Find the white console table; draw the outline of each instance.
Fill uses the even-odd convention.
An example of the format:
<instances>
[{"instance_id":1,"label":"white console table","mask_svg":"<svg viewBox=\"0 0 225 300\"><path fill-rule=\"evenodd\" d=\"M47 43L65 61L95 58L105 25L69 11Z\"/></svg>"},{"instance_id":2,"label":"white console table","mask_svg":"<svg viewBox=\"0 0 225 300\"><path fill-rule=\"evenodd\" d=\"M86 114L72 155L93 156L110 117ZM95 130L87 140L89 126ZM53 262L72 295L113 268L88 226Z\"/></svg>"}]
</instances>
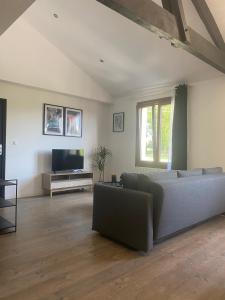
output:
<instances>
[{"instance_id":1,"label":"white console table","mask_svg":"<svg viewBox=\"0 0 225 300\"><path fill-rule=\"evenodd\" d=\"M73 190L88 188L92 188L93 184L93 173L91 172L86 172L82 171L84 172L60 172L53 173L55 172L46 173L42 174L42 184L44 191L45 191L52 197L53 193L56 192L66 191Z\"/></svg>"}]
</instances>

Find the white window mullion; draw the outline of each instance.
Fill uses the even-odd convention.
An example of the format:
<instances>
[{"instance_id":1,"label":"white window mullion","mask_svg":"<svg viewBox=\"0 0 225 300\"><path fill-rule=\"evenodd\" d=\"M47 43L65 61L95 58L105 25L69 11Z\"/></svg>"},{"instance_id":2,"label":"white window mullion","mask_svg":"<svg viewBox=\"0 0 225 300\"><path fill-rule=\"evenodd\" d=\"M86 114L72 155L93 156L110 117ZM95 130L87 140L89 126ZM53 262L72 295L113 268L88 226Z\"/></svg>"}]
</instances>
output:
<instances>
[{"instance_id":1,"label":"white window mullion","mask_svg":"<svg viewBox=\"0 0 225 300\"><path fill-rule=\"evenodd\" d=\"M143 108L142 110L141 117L141 160L147 160L146 153L147 136L147 108Z\"/></svg>"}]
</instances>

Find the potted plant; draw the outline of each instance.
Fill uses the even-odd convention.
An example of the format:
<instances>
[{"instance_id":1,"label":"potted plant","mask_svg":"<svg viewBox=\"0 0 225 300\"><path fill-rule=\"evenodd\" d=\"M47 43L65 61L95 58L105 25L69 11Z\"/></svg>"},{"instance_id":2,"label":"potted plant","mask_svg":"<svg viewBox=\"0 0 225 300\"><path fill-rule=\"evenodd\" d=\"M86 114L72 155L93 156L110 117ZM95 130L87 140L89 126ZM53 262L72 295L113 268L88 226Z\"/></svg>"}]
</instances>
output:
<instances>
[{"instance_id":1,"label":"potted plant","mask_svg":"<svg viewBox=\"0 0 225 300\"><path fill-rule=\"evenodd\" d=\"M107 159L112 156L112 155L111 151L104 146L100 146L94 151L92 159L93 163L93 168L97 170L98 170L99 174L99 182L104 182L104 178L105 166Z\"/></svg>"}]
</instances>

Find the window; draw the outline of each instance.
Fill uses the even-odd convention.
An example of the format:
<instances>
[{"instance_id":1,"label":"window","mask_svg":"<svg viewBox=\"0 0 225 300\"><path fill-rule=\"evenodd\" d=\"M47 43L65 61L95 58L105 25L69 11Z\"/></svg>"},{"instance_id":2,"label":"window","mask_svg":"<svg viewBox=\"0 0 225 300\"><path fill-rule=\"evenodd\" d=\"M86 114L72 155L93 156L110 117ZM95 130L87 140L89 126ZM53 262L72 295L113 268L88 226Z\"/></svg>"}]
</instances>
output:
<instances>
[{"instance_id":1,"label":"window","mask_svg":"<svg viewBox=\"0 0 225 300\"><path fill-rule=\"evenodd\" d=\"M172 116L171 107L171 98L164 98L153 101L138 103L137 108L137 136L136 159L136 165L141 166L145 166L161 168L166 168L170 158L171 127L171 120Z\"/></svg>"}]
</instances>

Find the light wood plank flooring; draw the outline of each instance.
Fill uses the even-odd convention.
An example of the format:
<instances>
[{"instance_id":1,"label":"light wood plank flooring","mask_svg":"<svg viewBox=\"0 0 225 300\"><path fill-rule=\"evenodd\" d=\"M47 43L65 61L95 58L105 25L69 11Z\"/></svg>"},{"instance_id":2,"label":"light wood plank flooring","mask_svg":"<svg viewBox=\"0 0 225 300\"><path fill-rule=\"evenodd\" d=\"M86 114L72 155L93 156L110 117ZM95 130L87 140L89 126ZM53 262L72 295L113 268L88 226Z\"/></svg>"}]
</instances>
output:
<instances>
[{"instance_id":1,"label":"light wood plank flooring","mask_svg":"<svg viewBox=\"0 0 225 300\"><path fill-rule=\"evenodd\" d=\"M31 300L41 299L42 300L111 299L198 300L216 300L225 299L225 217L218 217L206 223L176 237L157 245L147 257L102 237L96 233L91 231L92 203L92 195L88 193L75 193L67 195L57 195L52 198L44 197L19 200L19 208L18 229L17 233L0 236L0 299Z\"/></svg>"}]
</instances>

